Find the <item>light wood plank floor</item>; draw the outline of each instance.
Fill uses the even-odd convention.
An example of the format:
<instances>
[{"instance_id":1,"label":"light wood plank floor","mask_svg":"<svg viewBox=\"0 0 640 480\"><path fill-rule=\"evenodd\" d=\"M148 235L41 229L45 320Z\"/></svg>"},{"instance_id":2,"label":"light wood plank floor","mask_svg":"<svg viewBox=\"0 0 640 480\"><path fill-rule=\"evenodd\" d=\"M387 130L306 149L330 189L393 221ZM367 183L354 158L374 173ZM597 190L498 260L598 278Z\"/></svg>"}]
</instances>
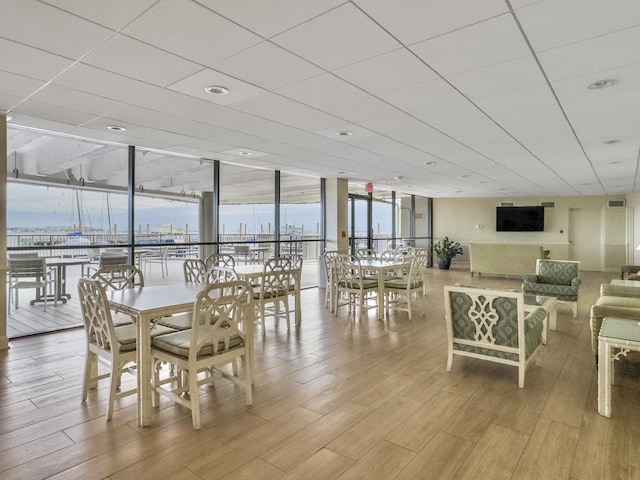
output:
<instances>
[{"instance_id":1,"label":"light wood plank floor","mask_svg":"<svg viewBox=\"0 0 640 480\"><path fill-rule=\"evenodd\" d=\"M456 283L512 288L519 286L519 280L494 277L471 278L468 271L430 269L428 295L416 303L413 322L402 312L382 323L372 309L361 322L347 319L345 309L337 318L324 309L324 290L303 290L303 327L287 332L283 321L277 328L270 322L266 337L256 335L256 381L253 407L244 406L242 390L224 379L202 390L202 430L192 430L189 410L163 399L148 429L135 426L135 396L117 401L113 421L105 422L106 385L91 393L87 403L79 402L84 349L83 331L79 329L13 340L9 351L0 352L0 479L164 479L304 479L468 479L640 479L640 369L630 362L619 364L611 420L597 415L597 379L589 338L588 314L600 284L608 282L614 275L584 271L578 318L572 319L568 309L560 306L557 332L551 332L538 363L527 372L525 389L518 389L517 369L476 360L455 358L451 374L445 371L446 356L442 285Z\"/></svg>"}]
</instances>

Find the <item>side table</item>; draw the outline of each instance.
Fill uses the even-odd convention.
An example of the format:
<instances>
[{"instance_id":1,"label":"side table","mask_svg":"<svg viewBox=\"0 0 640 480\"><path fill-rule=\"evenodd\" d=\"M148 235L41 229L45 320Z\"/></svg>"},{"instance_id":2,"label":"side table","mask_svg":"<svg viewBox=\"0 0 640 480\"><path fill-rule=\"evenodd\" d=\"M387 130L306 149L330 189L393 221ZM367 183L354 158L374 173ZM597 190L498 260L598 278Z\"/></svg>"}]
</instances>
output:
<instances>
[{"instance_id":1,"label":"side table","mask_svg":"<svg viewBox=\"0 0 640 480\"><path fill-rule=\"evenodd\" d=\"M631 351L640 351L640 321L611 317L604 317L598 338L598 413L607 417L611 417L611 386L614 382L614 367L613 362L626 355ZM613 349L620 349L614 354Z\"/></svg>"}]
</instances>

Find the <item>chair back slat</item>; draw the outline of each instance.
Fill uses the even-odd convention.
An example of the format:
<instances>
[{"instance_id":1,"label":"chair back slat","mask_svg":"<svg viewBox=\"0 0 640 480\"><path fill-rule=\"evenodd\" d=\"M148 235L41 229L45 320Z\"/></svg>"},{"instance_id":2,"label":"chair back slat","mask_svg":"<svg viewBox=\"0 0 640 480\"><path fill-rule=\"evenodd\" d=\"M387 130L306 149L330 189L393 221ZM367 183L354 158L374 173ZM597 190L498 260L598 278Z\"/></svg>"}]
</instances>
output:
<instances>
[{"instance_id":1,"label":"chair back slat","mask_svg":"<svg viewBox=\"0 0 640 480\"><path fill-rule=\"evenodd\" d=\"M78 289L80 305L87 338L88 342L94 344L101 349L106 351L110 351L115 339L115 332L110 310L104 287L103 287L98 279L80 278L78 282Z\"/></svg>"},{"instance_id":2,"label":"chair back slat","mask_svg":"<svg viewBox=\"0 0 640 480\"><path fill-rule=\"evenodd\" d=\"M117 264L115 265L107 265L102 267L93 274L91 278L98 280L105 290L122 290L126 288L144 287L144 276L141 270L132 265Z\"/></svg>"}]
</instances>

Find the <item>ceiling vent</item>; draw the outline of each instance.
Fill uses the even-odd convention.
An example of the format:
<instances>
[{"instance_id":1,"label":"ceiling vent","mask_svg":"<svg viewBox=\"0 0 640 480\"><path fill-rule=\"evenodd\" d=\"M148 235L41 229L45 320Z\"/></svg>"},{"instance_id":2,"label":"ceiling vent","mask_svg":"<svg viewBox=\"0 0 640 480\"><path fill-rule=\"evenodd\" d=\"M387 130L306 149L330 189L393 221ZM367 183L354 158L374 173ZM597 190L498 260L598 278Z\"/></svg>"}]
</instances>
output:
<instances>
[{"instance_id":1,"label":"ceiling vent","mask_svg":"<svg viewBox=\"0 0 640 480\"><path fill-rule=\"evenodd\" d=\"M554 208L555 206L555 202L551 201L548 201L544 202L544 201L540 203L541 206L547 208Z\"/></svg>"},{"instance_id":2,"label":"ceiling vent","mask_svg":"<svg viewBox=\"0 0 640 480\"><path fill-rule=\"evenodd\" d=\"M608 207L624 207L625 205L625 200L609 200L608 203Z\"/></svg>"},{"instance_id":3,"label":"ceiling vent","mask_svg":"<svg viewBox=\"0 0 640 480\"><path fill-rule=\"evenodd\" d=\"M510 207L514 206L513 202L501 202L500 205L502 207Z\"/></svg>"}]
</instances>

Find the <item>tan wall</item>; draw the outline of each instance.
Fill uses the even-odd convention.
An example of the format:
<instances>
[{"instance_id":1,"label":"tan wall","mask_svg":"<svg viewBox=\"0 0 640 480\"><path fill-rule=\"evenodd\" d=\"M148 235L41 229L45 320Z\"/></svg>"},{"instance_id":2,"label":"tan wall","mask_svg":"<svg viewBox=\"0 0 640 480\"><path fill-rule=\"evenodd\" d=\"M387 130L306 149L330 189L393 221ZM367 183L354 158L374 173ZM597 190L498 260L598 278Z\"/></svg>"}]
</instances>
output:
<instances>
[{"instance_id":1,"label":"tan wall","mask_svg":"<svg viewBox=\"0 0 640 480\"><path fill-rule=\"evenodd\" d=\"M573 197L469 198L434 198L434 241L446 236L461 243L473 243L538 244L551 251L551 257L559 259L569 259L569 217L571 209L583 208L598 209L602 215L602 232L594 232L601 240L602 247L603 269L607 271L614 271L627 262L628 249L628 212L626 207L608 207L608 200L625 200L624 196L571 196ZM528 206L539 205L543 201L555 201L555 207L545 209L545 232L496 232L496 207L503 202L511 202L516 206ZM633 201L640 209L640 194L633 194Z\"/></svg>"}]
</instances>

